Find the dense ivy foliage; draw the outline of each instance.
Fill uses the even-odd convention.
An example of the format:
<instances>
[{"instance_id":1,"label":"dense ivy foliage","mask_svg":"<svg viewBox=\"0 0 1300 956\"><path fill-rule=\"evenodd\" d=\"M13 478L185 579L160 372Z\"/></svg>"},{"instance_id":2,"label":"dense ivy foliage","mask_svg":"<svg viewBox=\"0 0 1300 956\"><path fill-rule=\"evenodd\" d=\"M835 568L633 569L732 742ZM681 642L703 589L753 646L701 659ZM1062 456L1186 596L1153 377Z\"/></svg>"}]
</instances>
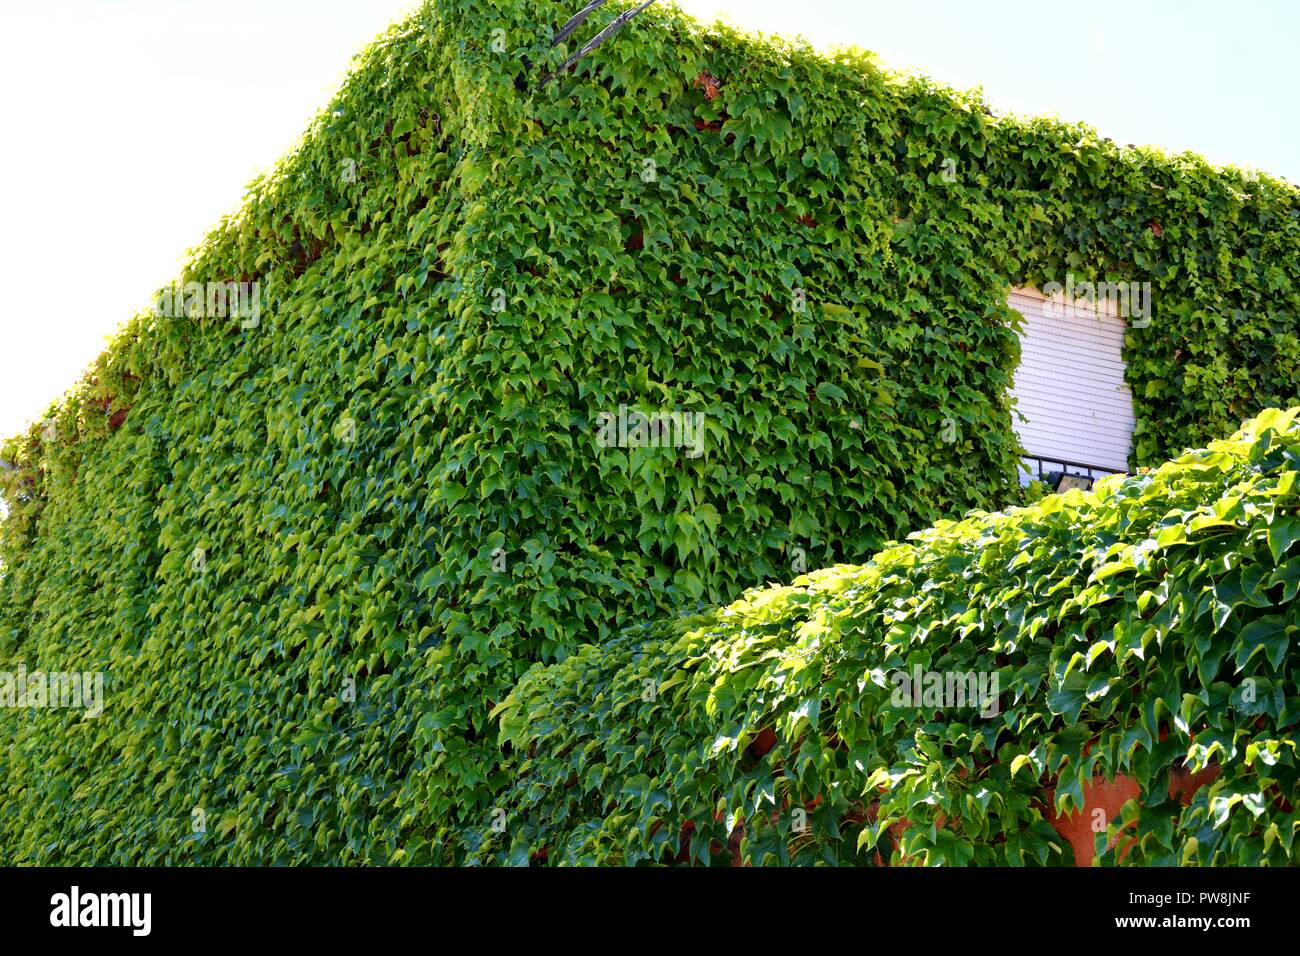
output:
<instances>
[{"instance_id":1,"label":"dense ivy foliage","mask_svg":"<svg viewBox=\"0 0 1300 956\"><path fill-rule=\"evenodd\" d=\"M1300 863L1297 739L1300 663L1300 408L1266 412L1232 437L1139 476L1107 478L1096 491L1051 496L1032 506L942 522L858 566L838 566L798 578L790 585L753 590L726 608L634 628L616 639L530 673L500 707L504 736L518 756L507 830L482 852L516 862L591 863L662 861L781 863L1045 864L1070 861L1069 846L1049 824L1048 808L1077 813L1093 777L1131 776L1141 793L1096 839L1104 861L1146 865ZM894 691L917 668L928 674L988 674L990 691L962 702ZM1219 770L1186 801L1173 794L1184 774Z\"/></svg>"},{"instance_id":2,"label":"dense ivy foliage","mask_svg":"<svg viewBox=\"0 0 1300 956\"><path fill-rule=\"evenodd\" d=\"M652 7L575 71L541 88L537 80L570 51L548 43L573 6L548 0L437 0L375 42L294 152L251 187L244 207L212 232L177 283L259 282L263 308L252 323L198 309L139 315L45 425L5 444L0 482L11 514L0 528L0 669L106 672L105 714L91 719L66 710L2 709L0 856L13 862L439 862L495 852L480 845L511 777L491 713L533 662L555 662L651 617L720 601L815 565L856 559L938 518L1011 502L1016 447L1007 388L1019 354L1007 288L1080 277L1153 282L1154 321L1129 333L1129 376L1138 404L1137 461L1153 462L1267 405L1294 402L1300 378L1300 198L1290 185L1147 150L1120 150L1080 125L992 118L978 97L883 72L861 51L821 56L802 46L699 27L671 8ZM703 447L605 447L598 423L624 406L702 417Z\"/></svg>"}]
</instances>

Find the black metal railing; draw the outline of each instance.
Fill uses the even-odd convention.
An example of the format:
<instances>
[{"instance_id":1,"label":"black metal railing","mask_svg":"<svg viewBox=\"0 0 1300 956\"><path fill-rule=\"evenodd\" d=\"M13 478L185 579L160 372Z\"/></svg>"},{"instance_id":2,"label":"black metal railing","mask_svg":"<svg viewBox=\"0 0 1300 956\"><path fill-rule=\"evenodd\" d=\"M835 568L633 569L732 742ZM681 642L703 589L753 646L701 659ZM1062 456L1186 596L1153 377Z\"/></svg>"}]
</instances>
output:
<instances>
[{"instance_id":1,"label":"black metal railing","mask_svg":"<svg viewBox=\"0 0 1300 956\"><path fill-rule=\"evenodd\" d=\"M1071 475L1088 478L1090 483L1101 477L1112 474L1127 474L1126 470L1056 458L1027 455L1021 457L1022 464L1028 466L1021 470L1022 481L1035 479L1047 482L1051 475Z\"/></svg>"}]
</instances>

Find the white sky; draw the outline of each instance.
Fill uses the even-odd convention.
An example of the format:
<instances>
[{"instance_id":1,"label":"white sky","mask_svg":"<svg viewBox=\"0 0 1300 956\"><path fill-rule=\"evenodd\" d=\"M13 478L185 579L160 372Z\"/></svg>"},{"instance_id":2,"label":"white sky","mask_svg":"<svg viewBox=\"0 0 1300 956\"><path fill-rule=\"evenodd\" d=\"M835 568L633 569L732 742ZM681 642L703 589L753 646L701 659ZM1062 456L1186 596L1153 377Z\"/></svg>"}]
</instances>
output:
<instances>
[{"instance_id":1,"label":"white sky","mask_svg":"<svg viewBox=\"0 0 1300 956\"><path fill-rule=\"evenodd\" d=\"M0 87L6 91L0 178L4 196L0 254L6 306L0 326L0 437L13 434L74 383L117 326L147 304L154 291L177 273L186 253L224 213L236 207L247 182L287 150L339 84L353 53L417 2L399 0L0 0ZM888 65L914 67L954 86L982 86L997 109L1086 120L1119 142L1145 142L1201 152L1215 162L1254 165L1300 183L1300 54L1300 5L1286 0L1091 0L1082 19L1064 4L954 0L679 0L682 6L708 20L721 11L748 28L806 36L819 46L847 42L878 51Z\"/></svg>"}]
</instances>

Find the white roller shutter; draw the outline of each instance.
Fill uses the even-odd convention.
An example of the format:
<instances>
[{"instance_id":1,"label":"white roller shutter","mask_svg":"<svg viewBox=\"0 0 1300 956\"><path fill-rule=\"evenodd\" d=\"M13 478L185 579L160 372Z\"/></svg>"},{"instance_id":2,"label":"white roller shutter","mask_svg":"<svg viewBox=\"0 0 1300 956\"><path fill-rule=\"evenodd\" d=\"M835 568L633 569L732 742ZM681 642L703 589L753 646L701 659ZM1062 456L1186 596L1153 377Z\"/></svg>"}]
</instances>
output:
<instances>
[{"instance_id":1,"label":"white roller shutter","mask_svg":"<svg viewBox=\"0 0 1300 956\"><path fill-rule=\"evenodd\" d=\"M1112 305L1095 310L1091 306L1066 303L1060 299L1049 300L1034 290L1013 290L1008 303L1024 316L1021 363L1014 376L1013 394L1017 402L1013 420L1027 454L1051 462L1071 462L1126 472L1135 422L1131 394L1124 380L1123 342L1125 323Z\"/></svg>"}]
</instances>

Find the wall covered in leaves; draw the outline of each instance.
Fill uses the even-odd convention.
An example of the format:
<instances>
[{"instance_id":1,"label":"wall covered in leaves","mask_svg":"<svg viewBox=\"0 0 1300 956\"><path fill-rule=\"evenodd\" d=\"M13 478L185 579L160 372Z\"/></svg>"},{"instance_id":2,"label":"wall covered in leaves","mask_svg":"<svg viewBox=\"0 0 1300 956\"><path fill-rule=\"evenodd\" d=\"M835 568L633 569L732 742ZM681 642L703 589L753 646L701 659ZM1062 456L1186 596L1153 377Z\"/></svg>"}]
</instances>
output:
<instances>
[{"instance_id":1,"label":"wall covered in leaves","mask_svg":"<svg viewBox=\"0 0 1300 956\"><path fill-rule=\"evenodd\" d=\"M1067 279L1151 282L1153 321L1128 335L1129 378L1139 407L1135 459L1145 465L1221 432L1256 410L1300 398L1300 195L1286 183L1108 143L1084 126L994 118L977 97L885 72L860 51L821 56L802 46L698 26L670 8L652 7L571 73L540 82L575 47L549 38L576 9L560 2L435 0L366 49L343 89L288 157L251 187L242 211L215 228L156 312L138 316L48 420L3 446L0 478L10 513L0 530L0 671L103 673L104 709L96 718L69 708L0 708L0 859L44 863L425 863L496 857L503 802L519 781L493 712L533 663L556 663L645 619L731 600L748 588L817 566L865 558L886 542L940 519L1013 501L1016 446L1007 389L1019 355L1007 288ZM257 283L259 310L236 316L187 294L187 283ZM669 432L605 441L603 426L629 409L664 413Z\"/></svg>"},{"instance_id":2,"label":"wall covered in leaves","mask_svg":"<svg viewBox=\"0 0 1300 956\"><path fill-rule=\"evenodd\" d=\"M1299 863L1296 750L1300 561L1300 409L1267 411L1232 437L1140 475L1108 477L1096 491L1052 495L1032 506L941 523L859 565L834 567L748 594L728 607L639 627L530 674L500 707L504 736L516 756L512 799L503 806L515 825L480 850L487 859L597 864L638 862L1043 865L1073 859L1050 818L1081 812L1094 779L1131 778L1139 795L1095 836L1102 863L1259 865ZM962 687L946 675L982 675Z\"/></svg>"}]
</instances>

